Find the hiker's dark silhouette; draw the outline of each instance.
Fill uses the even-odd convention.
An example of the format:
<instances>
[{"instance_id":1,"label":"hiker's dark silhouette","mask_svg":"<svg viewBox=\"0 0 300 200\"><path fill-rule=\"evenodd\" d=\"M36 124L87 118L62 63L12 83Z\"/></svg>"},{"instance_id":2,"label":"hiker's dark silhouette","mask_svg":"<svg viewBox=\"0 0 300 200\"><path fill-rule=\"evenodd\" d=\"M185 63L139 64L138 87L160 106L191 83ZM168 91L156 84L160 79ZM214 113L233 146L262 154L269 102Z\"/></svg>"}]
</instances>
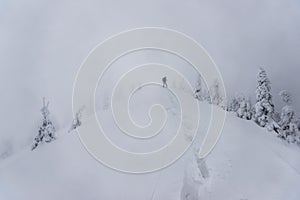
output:
<instances>
[{"instance_id":1,"label":"hiker's dark silhouette","mask_svg":"<svg viewBox=\"0 0 300 200\"><path fill-rule=\"evenodd\" d=\"M167 88L168 87L167 84L167 77L165 75L162 79L163 85L162 86Z\"/></svg>"}]
</instances>

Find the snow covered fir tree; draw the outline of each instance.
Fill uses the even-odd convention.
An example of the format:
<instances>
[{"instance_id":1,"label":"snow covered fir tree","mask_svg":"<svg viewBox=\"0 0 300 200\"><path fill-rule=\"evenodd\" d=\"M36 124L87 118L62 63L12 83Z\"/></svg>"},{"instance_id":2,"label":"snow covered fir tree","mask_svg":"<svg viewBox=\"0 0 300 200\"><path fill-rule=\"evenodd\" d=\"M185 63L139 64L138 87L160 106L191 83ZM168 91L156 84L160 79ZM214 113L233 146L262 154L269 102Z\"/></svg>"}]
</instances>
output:
<instances>
[{"instance_id":1,"label":"snow covered fir tree","mask_svg":"<svg viewBox=\"0 0 300 200\"><path fill-rule=\"evenodd\" d=\"M39 145L45 142L48 143L56 139L55 134L56 130L52 122L49 117L50 113L49 109L49 100L46 104L46 101L44 97L43 100L43 106L41 109L41 111L43 119L41 126L39 127L38 134L35 138L34 140L34 144L33 144L31 149L33 150L37 148Z\"/></svg>"},{"instance_id":2,"label":"snow covered fir tree","mask_svg":"<svg viewBox=\"0 0 300 200\"><path fill-rule=\"evenodd\" d=\"M254 116L254 120L259 126L264 127L268 124L271 119L274 112L274 105L272 101L271 88L271 84L269 79L267 76L266 71L262 68L260 68L258 76L258 84L256 90L256 102L254 106L254 112L255 112Z\"/></svg>"}]
</instances>

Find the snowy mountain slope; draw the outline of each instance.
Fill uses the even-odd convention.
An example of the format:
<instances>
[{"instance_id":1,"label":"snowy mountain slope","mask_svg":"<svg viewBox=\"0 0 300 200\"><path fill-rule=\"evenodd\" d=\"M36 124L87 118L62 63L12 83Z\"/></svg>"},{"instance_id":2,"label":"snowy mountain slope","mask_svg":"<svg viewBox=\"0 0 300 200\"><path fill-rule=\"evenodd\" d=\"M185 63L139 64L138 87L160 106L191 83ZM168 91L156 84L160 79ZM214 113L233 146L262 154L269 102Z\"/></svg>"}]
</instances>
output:
<instances>
[{"instance_id":1,"label":"snowy mountain slope","mask_svg":"<svg viewBox=\"0 0 300 200\"><path fill-rule=\"evenodd\" d=\"M39 111L42 97L47 97L50 101L52 115L59 126L68 126L72 113L70 101L72 97L72 89L78 68L91 50L98 44L113 35L129 29L141 27L164 27L180 31L192 37L205 47L219 67L226 85L228 96L232 97L238 92L242 92L253 97L256 84L255 78L259 66L264 66L270 76L274 98L274 102L279 111L283 105L277 93L283 89L289 90L293 94L296 113L300 115L300 94L297 85L299 74L300 52L300 21L299 2L282 0L276 1L265 0L245 1L230 0L230 2L193 0L188 1L160 0L143 1L133 0L129 2L120 0L106 1L83 0L74 2L69 0L51 1L31 1L2 0L0 6L0 67L0 90L3 95L0 104L2 113L0 121L4 122L1 127L0 155L3 151L1 146L7 144L13 153L17 152L31 141L35 129L40 119ZM180 63L175 64L182 67Z\"/></svg>"},{"instance_id":2,"label":"snowy mountain slope","mask_svg":"<svg viewBox=\"0 0 300 200\"><path fill-rule=\"evenodd\" d=\"M228 96L233 96L238 90L253 98L256 81L244 81L256 78L257 66L265 66L272 80L272 91L277 111L283 106L277 94L281 89L287 89L293 94L297 116L300 112L300 94L297 86L300 58L297 53L300 47L300 20L299 3L295 1L248 1L210 2L194 0L178 2L171 0L133 1L129 2L121 1L26 1L1 1L0 24L0 79L1 103L1 112L0 153L0 200L14 199L126 199L160 199L164 200L180 198L184 179L191 179L195 190L205 199L300 199L298 188L300 167L299 148L281 141L265 130L258 127L253 123L241 120L229 115L221 140L207 159L207 163L210 171L210 178L197 183L192 180L195 173L194 148L198 148L206 128L203 124L209 119L205 110L202 114L204 122L200 127L199 135L194 145L178 162L166 169L155 173L137 176L120 173L109 169L94 160L84 149L75 133L67 134L71 119L71 102L73 84L79 66L94 46L112 35L128 29L148 26L165 27L180 31L192 37L204 46L218 65L227 88ZM171 115L163 135L147 145L130 140L111 129L112 124L108 111L99 114L111 133L110 137L116 144L134 151L147 151L157 148L170 139L177 120L175 105L167 105ZM39 111L42 96L49 98L52 119L58 131L58 140L40 147L32 153L26 145L31 144L41 119ZM175 64L191 82L195 82L194 72L183 63L172 58L172 62L160 52L158 59L152 59L153 55L140 58L141 63L153 62ZM112 80L124 72L118 69L107 75L107 83L104 90L115 85ZM145 119L140 117L146 103L143 98L142 105L136 104L137 110L133 110L134 116L143 123ZM128 60L137 61L129 56ZM127 70L121 62L122 69ZM138 66L133 63L127 60L133 66Z\"/></svg>"},{"instance_id":3,"label":"snowy mountain slope","mask_svg":"<svg viewBox=\"0 0 300 200\"><path fill-rule=\"evenodd\" d=\"M1 199L109 199L179 199L185 172L195 166L194 149L198 148L207 127L209 116L208 104L200 102L200 108L202 119L199 133L192 148L177 162L170 167L155 173L140 175L129 175L112 170L99 163L90 156L84 148L75 132L67 135L67 129L58 131L58 139L52 143L41 146L35 151L26 151L14 156L1 165L0 177ZM204 180L203 184L193 183L205 199L220 199L224 196L233 199L247 198L252 199L279 199L287 193L288 189L282 191L283 187L296 184L299 179L299 161L298 157L299 149L290 145L286 146L278 139L263 129L258 128L254 123L238 119L234 116L229 115L224 128L224 132L217 146L207 160L211 175L208 180ZM107 107L97 113L112 141L118 145L133 151L148 151L157 148L170 139L170 133L177 127L173 125L178 122L179 109L173 95L164 89L149 86L138 91L134 96L130 109L139 124L147 122L145 118L146 109L155 102L159 102L166 107L168 118L168 122L158 138L152 142L140 145L138 141L127 139L119 134L110 115L111 108ZM261 191L255 186L259 183L271 189L276 189L277 193L269 193L267 189ZM189 175L189 179L194 178Z\"/></svg>"},{"instance_id":4,"label":"snowy mountain slope","mask_svg":"<svg viewBox=\"0 0 300 200\"><path fill-rule=\"evenodd\" d=\"M300 180L300 164L299 147L287 144L275 137L273 133L266 132L266 130L258 127L253 123L239 119L233 118L230 115L227 120L222 137L214 150L206 162L211 168L211 172L210 199L231 199L268 199L272 200L279 199L299 199L300 192L297 188Z\"/></svg>"},{"instance_id":5,"label":"snowy mountain slope","mask_svg":"<svg viewBox=\"0 0 300 200\"><path fill-rule=\"evenodd\" d=\"M44 145L33 152L27 151L15 157L18 158L8 160L0 166L0 199L7 200L21 199L25 200L46 199L70 199L75 200L90 199L103 199L107 200L120 199L130 200L151 199L171 200L180 198L181 191L185 172L195 166L194 155L194 149L199 147L200 142L198 138L190 149L181 159L171 166L158 172L141 175L124 174L110 169L97 162L86 151L75 133L67 134L67 130L61 130L61 137L52 143ZM300 196L300 192L297 186L300 185L300 163L299 148L295 146L286 144L264 129L258 127L250 121L241 120L230 114L227 118L223 133L216 147L206 160L210 173L210 177L200 183L195 183L202 199L231 199L298 200ZM208 106L204 103L200 107Z\"/></svg>"}]
</instances>

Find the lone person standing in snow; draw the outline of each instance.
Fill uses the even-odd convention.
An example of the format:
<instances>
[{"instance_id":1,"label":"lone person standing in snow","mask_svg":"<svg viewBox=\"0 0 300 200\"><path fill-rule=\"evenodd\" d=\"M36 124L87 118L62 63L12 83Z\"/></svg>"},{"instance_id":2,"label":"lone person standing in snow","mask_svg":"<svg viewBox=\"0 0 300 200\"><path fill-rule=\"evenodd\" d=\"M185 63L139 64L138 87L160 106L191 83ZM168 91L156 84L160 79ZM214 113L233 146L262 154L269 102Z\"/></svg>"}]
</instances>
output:
<instances>
[{"instance_id":1,"label":"lone person standing in snow","mask_svg":"<svg viewBox=\"0 0 300 200\"><path fill-rule=\"evenodd\" d=\"M162 86L167 88L167 77L165 75L162 79L163 84L164 85Z\"/></svg>"}]
</instances>

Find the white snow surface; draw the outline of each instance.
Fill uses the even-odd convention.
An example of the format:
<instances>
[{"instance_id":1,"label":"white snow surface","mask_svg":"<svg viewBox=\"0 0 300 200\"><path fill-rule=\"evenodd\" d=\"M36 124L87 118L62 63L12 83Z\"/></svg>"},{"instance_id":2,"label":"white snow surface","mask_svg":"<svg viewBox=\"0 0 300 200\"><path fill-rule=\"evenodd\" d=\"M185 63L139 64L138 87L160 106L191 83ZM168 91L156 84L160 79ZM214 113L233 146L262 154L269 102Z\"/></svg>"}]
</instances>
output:
<instances>
[{"instance_id":1,"label":"white snow surface","mask_svg":"<svg viewBox=\"0 0 300 200\"><path fill-rule=\"evenodd\" d=\"M112 35L128 29L151 26L168 28L180 31L192 37L205 47L219 67L226 85L228 96L233 96L235 92L243 91L253 99L258 66L265 66L272 83L273 95L285 88L294 95L294 102L298 103L300 99L297 84L299 72L300 22L299 4L295 1L281 1L257 0L249 2L231 0L227 3L220 1L212 2L195 0L178 2L172 0L132 1L49 1L20 1L10 0L1 2L0 11L0 80L1 106L0 161L0 200L70 200L120 200L175 200L180 199L185 177L192 180L197 173L194 152L199 148L209 120L208 106L205 102L200 104L202 121L198 136L193 145L182 158L168 168L150 174L136 175L121 173L106 167L90 156L81 143L76 132L68 133L72 120L71 111L72 88L78 68L93 47ZM206 160L210 175L208 179L192 182L199 199L224 200L300 200L300 147L284 142L271 133L250 121L239 119L234 114L229 114L220 140ZM144 55L138 52L136 56L128 57L114 70L104 78L106 82L103 93L97 92L97 100L105 101L104 105L95 105L104 111L98 114L99 120L103 121L112 141L118 145L129 150L145 152L158 148L169 140L177 126L178 119L177 104L167 93L149 88L148 93L137 93L137 103L133 103L133 118L142 124L148 121L143 114L148 105L158 100L167 107L169 121L160 136L147 144L132 140L120 134L111 120L105 92L110 91L118 77L128 70L124 64L132 66L149 62L168 64L181 72L192 82L196 82L198 75L187 69L187 64L161 52L157 55L153 53ZM41 117L39 111L43 95L50 100L51 116L57 130L58 139L48 144L44 144L31 153L29 145L36 136ZM275 109L281 109L282 103L274 96ZM300 109L297 103L295 109L298 115ZM179 80L173 80L173 84L180 84ZM275 48L280 40L280 48Z\"/></svg>"},{"instance_id":2,"label":"white snow surface","mask_svg":"<svg viewBox=\"0 0 300 200\"><path fill-rule=\"evenodd\" d=\"M203 125L191 148L179 160L169 167L154 173L135 175L118 172L107 167L98 162L85 150L76 132L67 133L67 129L59 130L59 138L51 143L42 145L32 152L28 149L12 156L0 163L0 200L7 200L48 200L59 199L81 200L85 199L92 200L113 200L117 199L132 200L175 200L180 199L185 173L192 181L197 170L194 155L195 149L199 148L205 127ZM228 114L222 135L218 143L206 160L210 175L209 178L195 182L194 186L199 194L199 199L219 200L223 199L252 200L299 200L300 196L300 158L299 154L300 148L292 144L287 143L275 137L275 135L259 127L255 123L237 118L232 114ZM204 114L208 112L206 103L199 103L202 113L202 119L205 124L209 118ZM167 113L175 113L171 108ZM133 113L138 111L133 108ZM141 109L138 105L135 109ZM130 144L134 146L135 142Z\"/></svg>"}]
</instances>

